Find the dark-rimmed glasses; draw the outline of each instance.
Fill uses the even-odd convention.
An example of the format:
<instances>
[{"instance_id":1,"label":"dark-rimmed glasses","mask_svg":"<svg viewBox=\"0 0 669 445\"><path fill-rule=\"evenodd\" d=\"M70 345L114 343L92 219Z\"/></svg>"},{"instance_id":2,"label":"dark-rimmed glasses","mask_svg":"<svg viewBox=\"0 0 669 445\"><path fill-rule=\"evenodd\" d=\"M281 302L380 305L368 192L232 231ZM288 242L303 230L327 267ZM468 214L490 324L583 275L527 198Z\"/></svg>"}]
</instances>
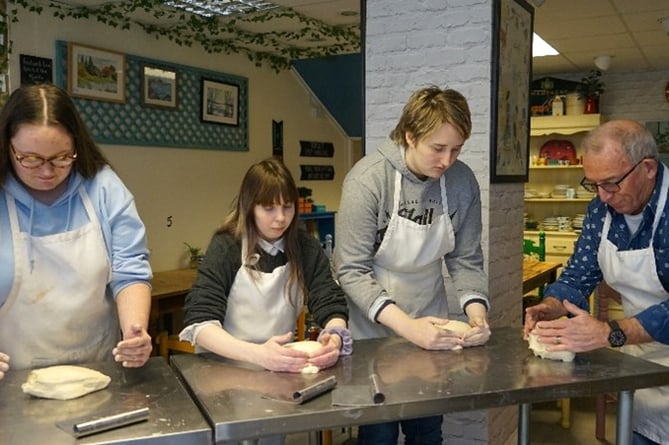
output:
<instances>
[{"instance_id":1,"label":"dark-rimmed glasses","mask_svg":"<svg viewBox=\"0 0 669 445\"><path fill-rule=\"evenodd\" d=\"M615 193L621 190L620 184L647 158L643 158L635 164L628 172L624 174L621 178L614 182L604 182L598 183L588 180L584 177L579 184L586 190L593 193L597 193L599 188L609 193Z\"/></svg>"},{"instance_id":2,"label":"dark-rimmed glasses","mask_svg":"<svg viewBox=\"0 0 669 445\"><path fill-rule=\"evenodd\" d=\"M56 168L64 168L70 166L76 161L77 155L78 154L74 153L46 158L34 155L19 155L16 151L14 147L10 144L13 153L16 160L23 168L34 169L41 167L47 162Z\"/></svg>"}]
</instances>

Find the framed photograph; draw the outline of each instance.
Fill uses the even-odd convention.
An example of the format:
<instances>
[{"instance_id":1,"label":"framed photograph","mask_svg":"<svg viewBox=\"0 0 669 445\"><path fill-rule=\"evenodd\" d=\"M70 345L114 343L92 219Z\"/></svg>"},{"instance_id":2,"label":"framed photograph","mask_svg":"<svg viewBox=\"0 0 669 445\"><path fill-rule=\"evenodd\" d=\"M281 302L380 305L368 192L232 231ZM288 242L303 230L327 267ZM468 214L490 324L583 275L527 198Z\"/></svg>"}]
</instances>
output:
<instances>
[{"instance_id":1,"label":"framed photograph","mask_svg":"<svg viewBox=\"0 0 669 445\"><path fill-rule=\"evenodd\" d=\"M491 104L491 183L514 182L527 182L529 170L530 120L530 90L532 66L533 8L523 0L494 0L493 31L493 50Z\"/></svg>"},{"instance_id":2,"label":"framed photograph","mask_svg":"<svg viewBox=\"0 0 669 445\"><path fill-rule=\"evenodd\" d=\"M125 103L125 55L117 52L83 45L69 42L68 47L68 65L67 74L68 92L74 97L121 103Z\"/></svg>"},{"instance_id":3,"label":"framed photograph","mask_svg":"<svg viewBox=\"0 0 669 445\"><path fill-rule=\"evenodd\" d=\"M173 109L177 109L177 85L178 77L176 71L168 68L150 65L143 65L141 68L141 87L142 92L141 101L142 105L148 107L155 107Z\"/></svg>"},{"instance_id":4,"label":"framed photograph","mask_svg":"<svg viewBox=\"0 0 669 445\"><path fill-rule=\"evenodd\" d=\"M239 123L239 86L214 80L206 79L203 78L201 92L201 121L206 122L237 126Z\"/></svg>"}]
</instances>

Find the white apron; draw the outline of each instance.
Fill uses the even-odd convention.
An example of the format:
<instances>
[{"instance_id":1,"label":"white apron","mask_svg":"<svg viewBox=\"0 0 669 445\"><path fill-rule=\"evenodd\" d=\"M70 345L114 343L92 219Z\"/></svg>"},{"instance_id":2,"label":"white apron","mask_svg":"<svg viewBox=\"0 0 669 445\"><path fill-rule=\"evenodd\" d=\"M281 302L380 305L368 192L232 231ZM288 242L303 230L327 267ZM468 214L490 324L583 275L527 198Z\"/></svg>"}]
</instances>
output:
<instances>
[{"instance_id":1,"label":"white apron","mask_svg":"<svg viewBox=\"0 0 669 445\"><path fill-rule=\"evenodd\" d=\"M623 309L626 317L631 317L652 305L657 304L669 298L657 275L656 263L652 245L652 241L665 205L669 183L669 170L664 166L664 171L650 245L646 248L632 251L618 251L615 245L607 239L611 221L610 212L606 213L598 255L598 262L604 278L608 285L621 294ZM669 444L669 386L637 390L634 397L633 423L635 431L659 443ZM669 367L669 346L656 342L623 346L622 352L664 365Z\"/></svg>"},{"instance_id":2,"label":"white apron","mask_svg":"<svg viewBox=\"0 0 669 445\"><path fill-rule=\"evenodd\" d=\"M237 273L229 294L224 324L224 329L232 335L242 340L257 343L263 343L273 336L295 331L296 321L302 306L302 298L297 299L296 305L292 305L285 299L285 286L290 276L290 270L289 263L276 268L270 273L259 272L251 270L250 266L246 265L247 249L246 240L242 241L242 265ZM295 284L291 290L292 299L297 295L297 287Z\"/></svg>"},{"instance_id":3,"label":"white apron","mask_svg":"<svg viewBox=\"0 0 669 445\"><path fill-rule=\"evenodd\" d=\"M399 215L402 174L396 170L395 178L392 214L383 240L374 258L373 268L376 279L396 305L413 318L428 316L448 317L448 311L442 266L442 257L454 249L455 241L453 229L449 216L444 175L440 179L440 185L443 214L432 219L432 224L422 225ZM369 320L366 311L362 311L355 305L349 305L349 323L355 339L364 338L386 337L392 335L392 330Z\"/></svg>"},{"instance_id":4,"label":"white apron","mask_svg":"<svg viewBox=\"0 0 669 445\"><path fill-rule=\"evenodd\" d=\"M15 263L13 284L5 304L0 309L0 350L10 355L12 369L36 368L57 364L66 364L111 360L113 348L119 340L120 334L115 304L112 299L106 297L106 287L111 277L111 270L100 225L90 200L82 186L78 191L90 221L78 229L52 235L34 236L20 231L15 199L7 194L7 205L13 242ZM34 261L31 269L31 257Z\"/></svg>"}]
</instances>

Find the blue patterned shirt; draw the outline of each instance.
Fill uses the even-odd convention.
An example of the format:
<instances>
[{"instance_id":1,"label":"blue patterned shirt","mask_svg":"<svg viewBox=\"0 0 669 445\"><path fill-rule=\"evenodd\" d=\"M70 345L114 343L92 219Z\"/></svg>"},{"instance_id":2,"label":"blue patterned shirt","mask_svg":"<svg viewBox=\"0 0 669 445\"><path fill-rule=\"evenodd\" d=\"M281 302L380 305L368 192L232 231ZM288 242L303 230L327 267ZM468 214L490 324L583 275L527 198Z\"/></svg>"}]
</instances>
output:
<instances>
[{"instance_id":1,"label":"blue patterned shirt","mask_svg":"<svg viewBox=\"0 0 669 445\"><path fill-rule=\"evenodd\" d=\"M555 297L561 301L566 299L583 309L587 310L589 306L588 297L603 278L597 259L605 215L607 211L611 214L611 223L608 238L620 251L627 251L646 248L650 245L653 225L664 171L660 162L655 188L648 204L643 211L643 217L639 228L634 236L631 235L623 215L610 208L597 197L590 202L584 221L582 232L577 241L574 252L557 281L546 288L546 295ZM652 239L658 277L664 288L669 292L669 211L669 199L667 199L653 241ZM669 344L669 300L665 300L658 304L650 306L635 316L648 333L658 342Z\"/></svg>"}]
</instances>

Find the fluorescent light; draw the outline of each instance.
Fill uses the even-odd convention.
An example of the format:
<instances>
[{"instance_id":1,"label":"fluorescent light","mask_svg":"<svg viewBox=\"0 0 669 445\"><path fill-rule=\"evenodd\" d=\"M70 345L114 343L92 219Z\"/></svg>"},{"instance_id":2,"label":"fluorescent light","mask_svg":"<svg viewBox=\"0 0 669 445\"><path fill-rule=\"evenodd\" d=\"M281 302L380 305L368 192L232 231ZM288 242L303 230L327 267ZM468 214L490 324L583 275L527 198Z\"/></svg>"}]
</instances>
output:
<instances>
[{"instance_id":1,"label":"fluorescent light","mask_svg":"<svg viewBox=\"0 0 669 445\"><path fill-rule=\"evenodd\" d=\"M545 41L537 34L533 32L532 53L533 57L539 57L553 55L559 55L559 52L556 50L549 44Z\"/></svg>"},{"instance_id":2,"label":"fluorescent light","mask_svg":"<svg viewBox=\"0 0 669 445\"><path fill-rule=\"evenodd\" d=\"M165 0L164 4L171 7L185 10L190 13L196 14L205 17L211 17L215 15L228 16L236 14L245 14L265 10L277 8L278 6L267 1L261 0Z\"/></svg>"}]
</instances>

